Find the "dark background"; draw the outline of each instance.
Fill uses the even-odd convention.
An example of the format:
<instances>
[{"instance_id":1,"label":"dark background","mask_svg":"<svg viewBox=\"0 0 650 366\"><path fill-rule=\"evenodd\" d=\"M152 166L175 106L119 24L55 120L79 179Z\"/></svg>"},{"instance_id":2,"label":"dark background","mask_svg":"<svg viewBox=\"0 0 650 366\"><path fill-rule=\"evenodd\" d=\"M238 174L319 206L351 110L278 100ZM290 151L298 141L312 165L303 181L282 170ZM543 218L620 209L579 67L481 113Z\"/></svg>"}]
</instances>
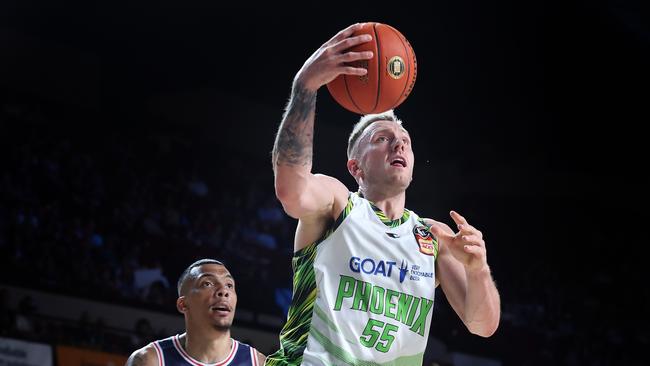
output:
<instances>
[{"instance_id":1,"label":"dark background","mask_svg":"<svg viewBox=\"0 0 650 366\"><path fill-rule=\"evenodd\" d=\"M492 270L507 311L510 304L540 304L548 315L515 331L503 326L493 339L486 341L468 337L442 299L434 314L433 333L451 346L472 342L483 355L513 360L533 350L561 364L633 364L649 341L647 329L648 287L642 274L648 241L643 219L647 197L647 137L650 30L646 12L635 2L595 1L574 2L454 1L429 4L358 2L336 5L324 2L265 5L159 1L119 4L60 4L3 1L0 10L0 92L7 116L0 126L4 144L20 141L26 130L32 135L70 136L101 145L108 143L104 136L125 136L136 141L155 134L179 135L196 143L198 160L224 182L233 174L272 189L272 173L269 158L275 132L290 92L291 80L306 58L341 28L358 21L378 21L397 27L413 45L418 61L418 77L412 94L396 111L413 137L417 163L406 205L423 215L450 222L448 210L458 210L484 232ZM337 106L324 88L318 94L314 170L340 178L352 190L356 189L345 168L345 140L357 117ZM547 326L554 335L539 336Z\"/></svg>"}]
</instances>

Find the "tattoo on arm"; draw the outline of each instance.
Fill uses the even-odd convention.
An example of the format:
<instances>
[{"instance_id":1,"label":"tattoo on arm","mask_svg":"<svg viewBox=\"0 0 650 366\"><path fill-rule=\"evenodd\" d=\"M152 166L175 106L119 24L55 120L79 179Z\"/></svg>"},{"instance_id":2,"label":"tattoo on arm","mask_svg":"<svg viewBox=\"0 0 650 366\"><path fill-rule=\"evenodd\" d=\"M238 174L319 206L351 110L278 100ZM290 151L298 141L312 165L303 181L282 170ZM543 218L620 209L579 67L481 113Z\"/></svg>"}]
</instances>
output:
<instances>
[{"instance_id":1,"label":"tattoo on arm","mask_svg":"<svg viewBox=\"0 0 650 366\"><path fill-rule=\"evenodd\" d=\"M279 164L305 166L310 165L312 161L313 149L313 131L314 115L316 99L316 92L308 91L298 83L294 85L293 92L281 124L277 133L272 155L274 167Z\"/></svg>"}]
</instances>

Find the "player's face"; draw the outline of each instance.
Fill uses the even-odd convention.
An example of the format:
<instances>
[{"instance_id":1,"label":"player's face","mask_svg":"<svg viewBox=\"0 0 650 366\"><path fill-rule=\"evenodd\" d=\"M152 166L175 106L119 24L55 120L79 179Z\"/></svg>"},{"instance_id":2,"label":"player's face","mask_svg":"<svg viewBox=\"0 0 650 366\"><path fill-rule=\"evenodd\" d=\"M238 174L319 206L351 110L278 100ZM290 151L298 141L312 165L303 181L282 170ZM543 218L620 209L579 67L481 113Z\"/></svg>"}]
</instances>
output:
<instances>
[{"instance_id":1,"label":"player's face","mask_svg":"<svg viewBox=\"0 0 650 366\"><path fill-rule=\"evenodd\" d=\"M197 271L191 288L186 297L186 302L192 315L199 319L207 317L209 323L219 330L226 330L230 328L232 324L236 307L237 299L234 279L224 265L214 264L205 264L193 269L192 271Z\"/></svg>"},{"instance_id":2,"label":"player's face","mask_svg":"<svg viewBox=\"0 0 650 366\"><path fill-rule=\"evenodd\" d=\"M360 141L363 145L360 150L360 165L363 172L363 179L366 185L375 184L385 185L389 189L406 189L411 182L415 158L412 150L410 137L407 131L400 125L392 121L378 121L371 124L366 130Z\"/></svg>"}]
</instances>

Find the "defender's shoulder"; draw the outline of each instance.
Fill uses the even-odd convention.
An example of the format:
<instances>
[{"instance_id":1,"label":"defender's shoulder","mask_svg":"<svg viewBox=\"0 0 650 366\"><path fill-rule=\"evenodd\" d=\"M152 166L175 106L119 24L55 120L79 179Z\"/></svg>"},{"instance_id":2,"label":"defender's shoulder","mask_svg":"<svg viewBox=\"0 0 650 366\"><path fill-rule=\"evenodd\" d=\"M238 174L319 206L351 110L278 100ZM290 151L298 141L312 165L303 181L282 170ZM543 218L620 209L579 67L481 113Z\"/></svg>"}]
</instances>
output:
<instances>
[{"instance_id":1,"label":"defender's shoulder","mask_svg":"<svg viewBox=\"0 0 650 366\"><path fill-rule=\"evenodd\" d=\"M150 344L135 351L131 354L126 363L126 366L156 366L159 364L158 359L158 355L152 342Z\"/></svg>"}]
</instances>

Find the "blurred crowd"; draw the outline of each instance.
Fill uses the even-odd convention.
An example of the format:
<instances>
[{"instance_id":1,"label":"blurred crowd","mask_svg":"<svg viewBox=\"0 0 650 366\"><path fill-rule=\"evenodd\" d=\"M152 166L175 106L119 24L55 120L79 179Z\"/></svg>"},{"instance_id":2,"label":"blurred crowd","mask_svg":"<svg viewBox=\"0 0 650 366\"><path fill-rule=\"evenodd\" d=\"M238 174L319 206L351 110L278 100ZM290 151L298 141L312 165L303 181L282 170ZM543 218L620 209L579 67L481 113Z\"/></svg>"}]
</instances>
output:
<instances>
[{"instance_id":1,"label":"blurred crowd","mask_svg":"<svg viewBox=\"0 0 650 366\"><path fill-rule=\"evenodd\" d=\"M240 309L284 318L290 298L292 241L296 222L285 215L274 195L271 168L268 157L247 156L240 152L224 151L210 139L193 134L191 129L141 127L59 123L17 103L3 103L0 112L0 163L0 251L2 279L6 284L169 312L175 311L176 281L182 270L195 259L207 257L218 258L227 264L237 280ZM431 334L448 348L503 360L505 365L639 365L641 349L650 343L647 330L636 330L633 321L617 313L618 304L606 300L615 279L604 270L577 277L566 264L532 260L523 265L502 251L489 257L503 301L502 324L490 343L469 335L439 292ZM107 350L124 353L167 334L143 322L135 325L132 334L106 328L100 319L79 318L79 324L67 325L38 316L38 306L25 299L13 310L2 300L2 334L34 339L60 340ZM641 292L641 304L649 304L647 290Z\"/></svg>"},{"instance_id":2,"label":"blurred crowd","mask_svg":"<svg viewBox=\"0 0 650 366\"><path fill-rule=\"evenodd\" d=\"M221 152L213 155L192 142L167 136L129 136L123 132L102 132L100 137L89 132L75 135L70 130L37 126L15 126L16 133L4 135L2 158L4 167L0 180L3 204L0 208L0 250L7 263L3 269L7 273L18 273L21 268L38 268L38 271L20 271L21 276L12 276L14 281L44 289L107 300L121 299L168 307L176 298L176 281L183 268L199 257L216 257L227 263L237 275L238 284L243 288L255 283L260 291L268 291L272 300L275 288L290 286L287 270L290 259L293 224L283 213L273 195L272 181L262 186L257 169L271 169L267 164L258 168L249 163L242 169L243 159ZM244 302L255 310L282 315L283 307L274 306L274 301L246 301L244 291Z\"/></svg>"}]
</instances>

